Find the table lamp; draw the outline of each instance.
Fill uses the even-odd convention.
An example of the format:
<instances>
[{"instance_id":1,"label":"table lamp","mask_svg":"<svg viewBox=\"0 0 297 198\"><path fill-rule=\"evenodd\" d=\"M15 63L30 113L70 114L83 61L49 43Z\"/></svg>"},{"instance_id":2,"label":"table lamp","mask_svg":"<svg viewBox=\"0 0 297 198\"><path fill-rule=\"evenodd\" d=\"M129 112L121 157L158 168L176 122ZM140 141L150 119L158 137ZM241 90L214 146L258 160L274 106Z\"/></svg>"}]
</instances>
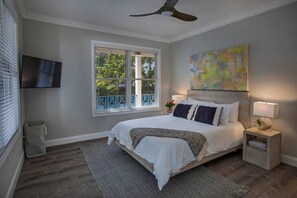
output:
<instances>
[{"instance_id":1,"label":"table lamp","mask_svg":"<svg viewBox=\"0 0 297 198\"><path fill-rule=\"evenodd\" d=\"M172 95L172 100L174 100L174 103L177 104L186 99L187 98L183 95Z\"/></svg>"},{"instance_id":2,"label":"table lamp","mask_svg":"<svg viewBox=\"0 0 297 198\"><path fill-rule=\"evenodd\" d=\"M265 130L271 128L272 124L271 120L268 118L274 118L278 117L279 113L279 106L277 103L261 102L254 102L253 115L264 116L258 119L257 120L257 124L258 124L260 129L263 130Z\"/></svg>"}]
</instances>

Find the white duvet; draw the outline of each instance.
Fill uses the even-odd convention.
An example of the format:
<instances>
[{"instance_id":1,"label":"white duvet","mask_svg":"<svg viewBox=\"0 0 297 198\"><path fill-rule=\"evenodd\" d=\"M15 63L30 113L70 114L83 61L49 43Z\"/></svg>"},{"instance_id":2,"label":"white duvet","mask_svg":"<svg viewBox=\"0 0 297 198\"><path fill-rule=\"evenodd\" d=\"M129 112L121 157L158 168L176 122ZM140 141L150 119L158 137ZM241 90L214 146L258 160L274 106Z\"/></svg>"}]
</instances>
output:
<instances>
[{"instance_id":1,"label":"white duvet","mask_svg":"<svg viewBox=\"0 0 297 198\"><path fill-rule=\"evenodd\" d=\"M133 151L138 155L153 164L154 170L153 174L154 174L158 182L158 186L160 191L168 181L171 173L176 173L183 167L192 161L199 160L206 156L217 153L242 144L242 133L244 128L241 123L232 123L220 126L219 127L206 124L181 118L175 117L171 115L166 115L164 116L160 116L123 121L113 127L109 135L108 144L111 144L115 137L123 145L127 147L128 149ZM192 131L201 133L206 137L207 141L204 147L196 160L188 144L185 140L176 138L157 137L151 136L144 137L133 150L131 138L129 132L131 129L138 127L165 128L170 129Z\"/></svg>"}]
</instances>

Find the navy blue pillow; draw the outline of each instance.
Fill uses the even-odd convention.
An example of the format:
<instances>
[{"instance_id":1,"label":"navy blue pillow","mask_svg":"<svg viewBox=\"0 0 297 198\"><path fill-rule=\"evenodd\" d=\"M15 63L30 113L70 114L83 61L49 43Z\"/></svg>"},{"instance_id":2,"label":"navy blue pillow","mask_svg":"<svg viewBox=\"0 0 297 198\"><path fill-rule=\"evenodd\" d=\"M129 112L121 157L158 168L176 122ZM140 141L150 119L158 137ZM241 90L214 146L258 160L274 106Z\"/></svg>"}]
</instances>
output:
<instances>
[{"instance_id":1,"label":"navy blue pillow","mask_svg":"<svg viewBox=\"0 0 297 198\"><path fill-rule=\"evenodd\" d=\"M218 126L218 120L221 113L222 112L218 112L222 110L221 108L205 106L199 106L196 113L194 117L194 120L200 122L212 125L214 125Z\"/></svg>"},{"instance_id":2,"label":"navy blue pillow","mask_svg":"<svg viewBox=\"0 0 297 198\"><path fill-rule=\"evenodd\" d=\"M190 109L192 106L193 105L182 104L178 104L175 109L173 113L173 116L177 117L181 117L187 119L188 114Z\"/></svg>"}]
</instances>

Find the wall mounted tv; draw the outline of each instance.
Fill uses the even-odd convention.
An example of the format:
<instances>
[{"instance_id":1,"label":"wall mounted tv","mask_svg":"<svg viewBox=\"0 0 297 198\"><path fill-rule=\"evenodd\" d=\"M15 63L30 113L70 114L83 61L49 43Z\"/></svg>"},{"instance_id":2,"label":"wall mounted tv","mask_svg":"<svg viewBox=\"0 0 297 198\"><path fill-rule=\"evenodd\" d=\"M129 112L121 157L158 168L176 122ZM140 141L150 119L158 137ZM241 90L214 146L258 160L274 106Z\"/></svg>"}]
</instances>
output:
<instances>
[{"instance_id":1,"label":"wall mounted tv","mask_svg":"<svg viewBox=\"0 0 297 198\"><path fill-rule=\"evenodd\" d=\"M53 61L34 57L23 55L22 60L22 67L21 84L21 88L59 88L61 84L61 75L62 63L60 62Z\"/></svg>"}]
</instances>

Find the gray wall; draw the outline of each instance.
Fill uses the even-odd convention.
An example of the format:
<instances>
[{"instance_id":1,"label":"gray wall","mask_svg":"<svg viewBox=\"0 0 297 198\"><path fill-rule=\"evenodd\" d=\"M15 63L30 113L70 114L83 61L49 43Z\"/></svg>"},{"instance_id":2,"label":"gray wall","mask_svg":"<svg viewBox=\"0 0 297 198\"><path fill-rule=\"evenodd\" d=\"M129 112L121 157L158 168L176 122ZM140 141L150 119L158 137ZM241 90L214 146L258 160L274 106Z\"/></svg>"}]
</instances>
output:
<instances>
[{"instance_id":1,"label":"gray wall","mask_svg":"<svg viewBox=\"0 0 297 198\"><path fill-rule=\"evenodd\" d=\"M23 151L22 134L21 136L22 130L22 123L21 124L20 122L20 127L15 137L14 143L12 148L8 154L5 160L0 168L0 197L5 197L10 193L12 192L8 192L9 190L10 185L12 182L16 182L17 180L13 181L13 178L17 170L16 170L21 158L23 157ZM16 14L17 14L18 26L18 34L19 54L22 54L22 20L20 15L15 1L13 0L11 5L11 9L15 10ZM13 191L16 183L14 183L11 190ZM22 104L23 100L21 100ZM10 5L10 3L7 4Z\"/></svg>"},{"instance_id":2,"label":"gray wall","mask_svg":"<svg viewBox=\"0 0 297 198\"><path fill-rule=\"evenodd\" d=\"M25 89L25 113L26 121L30 121L43 120L47 122L48 132L47 139L53 139L104 131L109 130L118 122L124 120L148 116L159 115L162 111L135 114L99 117L92 118L91 114L92 110L91 97L91 41L94 40L127 44L161 49L161 73L162 87L161 104L168 100L170 76L169 72L169 45L164 43L132 38L121 36L74 28L45 23L29 20L24 20L24 54L55 60L63 62L62 71L62 83L61 88L51 89Z\"/></svg>"},{"instance_id":3,"label":"gray wall","mask_svg":"<svg viewBox=\"0 0 297 198\"><path fill-rule=\"evenodd\" d=\"M280 117L273 120L273 128L282 132L282 153L290 156L297 157L297 123L296 121L297 113L297 15L297 2L289 5L228 25L213 30L202 34L170 44L171 67L171 94L175 93L186 94L186 90L190 88L189 75L189 56L195 54L228 47L240 44L249 44L249 84L251 96L253 101L258 100L263 101L278 102L280 105Z\"/></svg>"},{"instance_id":4,"label":"gray wall","mask_svg":"<svg viewBox=\"0 0 297 198\"><path fill-rule=\"evenodd\" d=\"M99 117L91 118L91 40L108 41L149 47L160 48L162 52L162 94L161 105L169 99L170 94L178 93L185 94L189 86L189 56L197 53L219 49L241 44L249 44L249 67L250 89L253 101L258 100L276 102L280 103L280 118L273 120L273 128L283 132L282 141L282 153L292 156L297 157L297 147L295 143L297 139L297 124L295 120L297 109L296 75L297 65L297 35L297 3L288 5L205 33L167 45L163 43L73 28L27 20L24 20L24 54L62 61L63 63L62 85L61 89L25 89L25 111L26 121L45 120L48 124L49 133L46 139L52 139L110 130L118 121L160 114L161 112Z\"/></svg>"}]
</instances>

